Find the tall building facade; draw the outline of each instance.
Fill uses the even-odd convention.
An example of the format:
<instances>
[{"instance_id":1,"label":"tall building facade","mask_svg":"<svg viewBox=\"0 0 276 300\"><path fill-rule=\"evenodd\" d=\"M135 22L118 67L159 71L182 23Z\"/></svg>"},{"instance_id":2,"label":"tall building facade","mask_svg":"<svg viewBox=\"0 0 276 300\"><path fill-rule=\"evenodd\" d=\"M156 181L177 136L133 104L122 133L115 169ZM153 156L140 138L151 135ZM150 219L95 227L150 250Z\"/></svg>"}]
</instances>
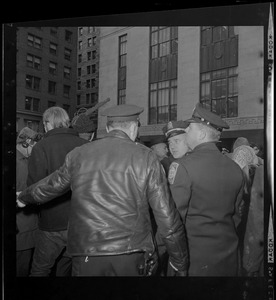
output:
<instances>
[{"instance_id":1,"label":"tall building facade","mask_svg":"<svg viewBox=\"0 0 276 300\"><path fill-rule=\"evenodd\" d=\"M107 27L101 28L100 39L100 52L99 97L104 98L110 97L111 102L107 105L136 104L145 108L141 117L140 138L146 145L163 136L162 127L170 120L185 120L191 116L196 103L200 101L208 109L218 114L230 125L230 129L223 131L221 142L230 150L232 142L239 136L247 137L250 141L263 145L264 129L264 32L263 26L232 26L162 27ZM105 135L105 121L104 117L99 117L98 136Z\"/></svg>"},{"instance_id":2,"label":"tall building facade","mask_svg":"<svg viewBox=\"0 0 276 300\"><path fill-rule=\"evenodd\" d=\"M87 109L95 106L98 102L103 100L98 99L99 73L99 39L100 27L95 27L90 26L86 27L78 27L78 34L77 57L77 94L76 111L83 112ZM96 127L97 125L97 110L94 114L93 119Z\"/></svg>"},{"instance_id":3,"label":"tall building facade","mask_svg":"<svg viewBox=\"0 0 276 300\"><path fill-rule=\"evenodd\" d=\"M17 86L17 118L16 129L18 133L25 125L37 131L43 131L42 116L43 112L48 108L52 106L59 106L64 108L72 119L75 110L76 96L76 76L77 54L77 27L17 27L17 72L16 76Z\"/></svg>"}]
</instances>

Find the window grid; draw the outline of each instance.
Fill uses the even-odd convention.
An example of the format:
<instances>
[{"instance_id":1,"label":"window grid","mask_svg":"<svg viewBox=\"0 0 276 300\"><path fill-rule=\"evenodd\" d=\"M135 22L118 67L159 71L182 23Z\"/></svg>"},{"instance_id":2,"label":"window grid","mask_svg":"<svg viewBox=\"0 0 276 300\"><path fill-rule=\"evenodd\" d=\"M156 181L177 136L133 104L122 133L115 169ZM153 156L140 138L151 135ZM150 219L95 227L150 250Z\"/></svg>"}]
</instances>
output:
<instances>
[{"instance_id":1,"label":"window grid","mask_svg":"<svg viewBox=\"0 0 276 300\"><path fill-rule=\"evenodd\" d=\"M119 57L118 76L118 104L125 104L126 100L126 74L127 66L126 68L127 62L127 35L125 34L126 35L119 36Z\"/></svg>"}]
</instances>

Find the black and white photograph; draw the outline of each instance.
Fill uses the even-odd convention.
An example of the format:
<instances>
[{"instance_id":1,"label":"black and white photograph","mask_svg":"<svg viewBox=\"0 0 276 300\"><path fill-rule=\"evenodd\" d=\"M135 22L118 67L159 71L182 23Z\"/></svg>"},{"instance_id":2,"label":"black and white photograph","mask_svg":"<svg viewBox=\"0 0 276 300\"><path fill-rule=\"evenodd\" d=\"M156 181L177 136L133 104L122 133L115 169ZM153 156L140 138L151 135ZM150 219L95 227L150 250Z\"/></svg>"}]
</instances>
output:
<instances>
[{"instance_id":1,"label":"black and white photograph","mask_svg":"<svg viewBox=\"0 0 276 300\"><path fill-rule=\"evenodd\" d=\"M2 220L2 276L3 299L73 300L78 299L144 300L201 299L274 300L274 2L244 3L182 7L169 2L164 6L156 2L147 9L140 11L100 10L94 14L84 9L82 16L63 16L9 18L2 25Z\"/></svg>"}]
</instances>

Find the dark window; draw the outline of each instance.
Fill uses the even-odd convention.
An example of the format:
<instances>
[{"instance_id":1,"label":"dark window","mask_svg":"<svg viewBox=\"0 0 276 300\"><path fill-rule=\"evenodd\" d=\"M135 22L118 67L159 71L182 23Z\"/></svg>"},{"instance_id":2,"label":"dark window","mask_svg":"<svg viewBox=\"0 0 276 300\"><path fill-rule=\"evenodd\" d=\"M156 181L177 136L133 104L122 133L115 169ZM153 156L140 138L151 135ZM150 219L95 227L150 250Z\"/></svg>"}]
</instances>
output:
<instances>
[{"instance_id":1,"label":"dark window","mask_svg":"<svg viewBox=\"0 0 276 300\"><path fill-rule=\"evenodd\" d=\"M69 98L70 94L70 86L66 85L64 85L63 88L63 93L64 97Z\"/></svg>"},{"instance_id":2,"label":"dark window","mask_svg":"<svg viewBox=\"0 0 276 300\"><path fill-rule=\"evenodd\" d=\"M64 51L64 59L69 60L70 62L71 58L71 54L73 52L69 49L65 48Z\"/></svg>"},{"instance_id":3,"label":"dark window","mask_svg":"<svg viewBox=\"0 0 276 300\"><path fill-rule=\"evenodd\" d=\"M48 81L48 93L50 94L54 94L52 95L56 94L56 82L52 81Z\"/></svg>"},{"instance_id":4,"label":"dark window","mask_svg":"<svg viewBox=\"0 0 276 300\"><path fill-rule=\"evenodd\" d=\"M78 68L78 77L82 76L81 75L81 68Z\"/></svg>"},{"instance_id":5,"label":"dark window","mask_svg":"<svg viewBox=\"0 0 276 300\"><path fill-rule=\"evenodd\" d=\"M150 34L150 67L149 90L149 124L156 124L165 123L171 120L177 120L177 70L178 40L178 27L158 27L151 27Z\"/></svg>"},{"instance_id":6,"label":"dark window","mask_svg":"<svg viewBox=\"0 0 276 300\"><path fill-rule=\"evenodd\" d=\"M81 96L79 95L77 95L77 105L80 105L81 100Z\"/></svg>"},{"instance_id":7,"label":"dark window","mask_svg":"<svg viewBox=\"0 0 276 300\"><path fill-rule=\"evenodd\" d=\"M57 73L57 64L53 62L49 62L49 73L53 75L56 75Z\"/></svg>"},{"instance_id":8,"label":"dark window","mask_svg":"<svg viewBox=\"0 0 276 300\"><path fill-rule=\"evenodd\" d=\"M78 57L78 62L81 63L82 61L82 54L79 54Z\"/></svg>"},{"instance_id":9,"label":"dark window","mask_svg":"<svg viewBox=\"0 0 276 300\"><path fill-rule=\"evenodd\" d=\"M93 51L92 52L92 58L93 60L96 59L97 51L95 50Z\"/></svg>"},{"instance_id":10,"label":"dark window","mask_svg":"<svg viewBox=\"0 0 276 300\"><path fill-rule=\"evenodd\" d=\"M238 38L234 33L234 26L203 26L201 29L201 45L200 84L200 100L206 108L222 117L238 117L238 75L237 71L238 59Z\"/></svg>"},{"instance_id":11,"label":"dark window","mask_svg":"<svg viewBox=\"0 0 276 300\"><path fill-rule=\"evenodd\" d=\"M126 78L127 66L126 68L127 62L127 35L123 35L119 37L119 58L118 77L118 104L125 104L126 94Z\"/></svg>"},{"instance_id":12,"label":"dark window","mask_svg":"<svg viewBox=\"0 0 276 300\"><path fill-rule=\"evenodd\" d=\"M28 34L27 41L29 46L31 46L35 48L40 49L42 48L42 38L36 36L31 34Z\"/></svg>"},{"instance_id":13,"label":"dark window","mask_svg":"<svg viewBox=\"0 0 276 300\"><path fill-rule=\"evenodd\" d=\"M72 37L73 33L71 31L65 30L65 39L66 41L71 43L72 41Z\"/></svg>"},{"instance_id":14,"label":"dark window","mask_svg":"<svg viewBox=\"0 0 276 300\"><path fill-rule=\"evenodd\" d=\"M38 70L41 70L41 58L31 54L27 54L27 66Z\"/></svg>"},{"instance_id":15,"label":"dark window","mask_svg":"<svg viewBox=\"0 0 276 300\"><path fill-rule=\"evenodd\" d=\"M58 30L57 32L57 27L51 27L50 30L50 34L54 36L57 36Z\"/></svg>"},{"instance_id":16,"label":"dark window","mask_svg":"<svg viewBox=\"0 0 276 300\"><path fill-rule=\"evenodd\" d=\"M64 78L69 79L71 78L71 68L67 67L64 67Z\"/></svg>"},{"instance_id":17,"label":"dark window","mask_svg":"<svg viewBox=\"0 0 276 300\"><path fill-rule=\"evenodd\" d=\"M38 91L40 90L40 87L41 79L37 77L29 75L26 75L26 88L28 88Z\"/></svg>"},{"instance_id":18,"label":"dark window","mask_svg":"<svg viewBox=\"0 0 276 300\"><path fill-rule=\"evenodd\" d=\"M77 90L81 90L81 81L78 81L77 84Z\"/></svg>"},{"instance_id":19,"label":"dark window","mask_svg":"<svg viewBox=\"0 0 276 300\"><path fill-rule=\"evenodd\" d=\"M39 112L40 108L39 110L40 100L37 98L29 97L25 97L25 109L31 111Z\"/></svg>"},{"instance_id":20,"label":"dark window","mask_svg":"<svg viewBox=\"0 0 276 300\"><path fill-rule=\"evenodd\" d=\"M90 61L91 60L92 52L90 51L88 52L87 53L87 61Z\"/></svg>"},{"instance_id":21,"label":"dark window","mask_svg":"<svg viewBox=\"0 0 276 300\"><path fill-rule=\"evenodd\" d=\"M54 55L57 55L57 44L51 43L49 45L49 52Z\"/></svg>"}]
</instances>

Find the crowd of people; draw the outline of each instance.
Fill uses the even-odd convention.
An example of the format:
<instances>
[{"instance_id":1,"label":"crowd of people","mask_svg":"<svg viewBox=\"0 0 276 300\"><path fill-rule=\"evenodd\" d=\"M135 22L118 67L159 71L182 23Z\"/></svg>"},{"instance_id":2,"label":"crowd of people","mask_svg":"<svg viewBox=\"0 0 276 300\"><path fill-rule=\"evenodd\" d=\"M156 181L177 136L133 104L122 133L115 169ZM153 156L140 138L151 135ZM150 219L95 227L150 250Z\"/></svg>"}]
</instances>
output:
<instances>
[{"instance_id":1,"label":"crowd of people","mask_svg":"<svg viewBox=\"0 0 276 300\"><path fill-rule=\"evenodd\" d=\"M140 106L126 104L107 108L101 114L106 117L106 136L100 139L94 138L95 127L88 113L76 116L71 122L66 111L59 107L51 107L43 113L44 136L25 126L17 136L17 276L202 276L263 276L264 242L264 161L256 144L252 144L244 137L237 138L231 152L219 150L218 145L223 130L229 128L228 124L217 115L207 110L198 102L189 120L169 121L163 129L164 140L148 147L138 140L140 123L139 117L143 110Z\"/></svg>"}]
</instances>

